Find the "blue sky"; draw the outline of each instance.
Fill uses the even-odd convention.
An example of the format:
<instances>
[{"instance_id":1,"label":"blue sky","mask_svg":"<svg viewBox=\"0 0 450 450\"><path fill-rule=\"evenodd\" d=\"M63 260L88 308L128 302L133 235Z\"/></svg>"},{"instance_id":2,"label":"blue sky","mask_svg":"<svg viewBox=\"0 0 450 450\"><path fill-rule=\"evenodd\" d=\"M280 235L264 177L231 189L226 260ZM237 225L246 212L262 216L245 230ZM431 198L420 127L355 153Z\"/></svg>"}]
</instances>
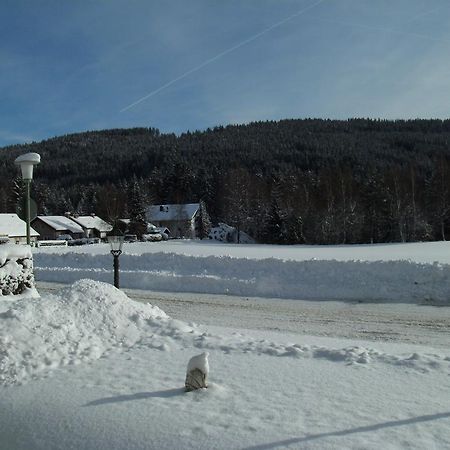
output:
<instances>
[{"instance_id":1,"label":"blue sky","mask_svg":"<svg viewBox=\"0 0 450 450\"><path fill-rule=\"evenodd\" d=\"M450 118L450 2L443 0L79 0L1 0L0 5L0 146L31 141L79 131L140 126L156 127L165 132L179 132L229 124L271 119L316 117L345 119L350 117L397 118Z\"/></svg>"}]
</instances>

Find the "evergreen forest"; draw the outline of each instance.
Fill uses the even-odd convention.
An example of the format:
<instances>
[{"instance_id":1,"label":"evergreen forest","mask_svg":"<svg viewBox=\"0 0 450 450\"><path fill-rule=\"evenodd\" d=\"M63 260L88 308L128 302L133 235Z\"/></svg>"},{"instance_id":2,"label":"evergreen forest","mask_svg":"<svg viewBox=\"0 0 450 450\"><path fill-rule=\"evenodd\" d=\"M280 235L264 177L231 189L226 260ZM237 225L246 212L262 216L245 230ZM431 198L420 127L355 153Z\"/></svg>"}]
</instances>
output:
<instances>
[{"instance_id":1,"label":"evergreen forest","mask_svg":"<svg viewBox=\"0 0 450 450\"><path fill-rule=\"evenodd\" d=\"M232 125L177 135L161 133L155 128L118 129L72 134L24 145L0 148L0 212L14 212L23 189L18 169L14 165L14 159L24 152L38 152L41 156L41 164L35 168L31 195L38 204L38 214L57 215L67 212L86 214L94 212L106 220L113 221L120 217L131 217L148 204L204 202L213 223L224 222L246 232L262 243L293 244L334 244L400 242L428 240L444 240L450 237L450 120L400 120L394 121L362 119L337 120L304 119L258 122L242 125Z\"/></svg>"}]
</instances>

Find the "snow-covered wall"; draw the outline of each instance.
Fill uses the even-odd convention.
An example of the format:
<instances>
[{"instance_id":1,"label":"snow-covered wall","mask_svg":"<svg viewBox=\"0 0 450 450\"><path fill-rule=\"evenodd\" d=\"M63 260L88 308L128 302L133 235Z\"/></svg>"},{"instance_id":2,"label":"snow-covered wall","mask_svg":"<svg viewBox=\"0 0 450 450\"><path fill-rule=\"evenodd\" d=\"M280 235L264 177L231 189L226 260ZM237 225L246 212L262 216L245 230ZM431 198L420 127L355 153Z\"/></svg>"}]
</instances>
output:
<instances>
[{"instance_id":1,"label":"snow-covered wall","mask_svg":"<svg viewBox=\"0 0 450 450\"><path fill-rule=\"evenodd\" d=\"M202 257L160 252L137 255L123 254L120 258L120 281L123 288L145 289L158 291L189 292L296 299L327 300L381 301L450 304L450 265L437 263L429 264L404 260L398 261L346 261L326 260L288 261L272 258L256 260L252 259L210 256ZM85 278L112 283L112 255L67 253L63 254L37 253L34 258L37 281L70 282Z\"/></svg>"},{"instance_id":2,"label":"snow-covered wall","mask_svg":"<svg viewBox=\"0 0 450 450\"><path fill-rule=\"evenodd\" d=\"M36 296L36 292L34 282L32 253L30 246L20 245L10 245L4 244L0 246L0 296L25 295Z\"/></svg>"}]
</instances>

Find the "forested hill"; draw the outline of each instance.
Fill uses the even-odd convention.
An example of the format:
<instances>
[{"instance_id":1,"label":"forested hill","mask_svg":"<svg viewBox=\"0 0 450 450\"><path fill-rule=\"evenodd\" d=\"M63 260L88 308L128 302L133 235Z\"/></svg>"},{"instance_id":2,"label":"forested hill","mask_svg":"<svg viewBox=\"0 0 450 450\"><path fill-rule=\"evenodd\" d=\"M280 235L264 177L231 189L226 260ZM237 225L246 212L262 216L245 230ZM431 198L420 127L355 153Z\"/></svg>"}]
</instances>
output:
<instances>
[{"instance_id":1,"label":"forested hill","mask_svg":"<svg viewBox=\"0 0 450 450\"><path fill-rule=\"evenodd\" d=\"M0 208L2 212L11 212L18 192L13 179L18 174L12 163L18 154L30 151L40 153L43 162L36 169L33 190L41 214L60 214L68 210L82 213L96 212L106 218L129 215L137 195L140 202L167 203L193 202L204 199L212 218L232 224L250 233L263 242L314 243L386 242L445 238L450 231L450 120L385 121L358 119L343 121L307 119L263 122L214 128L180 135L164 134L153 128L120 129L72 134L40 142L1 149L0 168Z\"/></svg>"}]
</instances>

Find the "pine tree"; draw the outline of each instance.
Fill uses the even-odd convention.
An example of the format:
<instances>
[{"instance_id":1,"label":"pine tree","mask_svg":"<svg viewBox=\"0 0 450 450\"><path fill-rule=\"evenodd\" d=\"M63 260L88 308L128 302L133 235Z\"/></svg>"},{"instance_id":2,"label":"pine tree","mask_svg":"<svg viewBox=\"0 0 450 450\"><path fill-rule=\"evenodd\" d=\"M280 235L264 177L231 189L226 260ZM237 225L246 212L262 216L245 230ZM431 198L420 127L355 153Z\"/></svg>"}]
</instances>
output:
<instances>
[{"instance_id":1,"label":"pine tree","mask_svg":"<svg viewBox=\"0 0 450 450\"><path fill-rule=\"evenodd\" d=\"M283 221L276 201L273 198L271 204L266 216L264 226L263 238L265 242L272 244L278 244L283 243L284 240L283 235L285 231Z\"/></svg>"},{"instance_id":2,"label":"pine tree","mask_svg":"<svg viewBox=\"0 0 450 450\"><path fill-rule=\"evenodd\" d=\"M25 186L23 181L20 176L13 179L12 199L11 197L12 203L10 207L12 211L16 211L17 207L21 204L24 198L25 192Z\"/></svg>"},{"instance_id":3,"label":"pine tree","mask_svg":"<svg viewBox=\"0 0 450 450\"><path fill-rule=\"evenodd\" d=\"M147 226L146 213L145 209L143 196L140 185L136 179L131 186L129 194L128 208L130 216L129 231L132 234L136 234L139 239L141 239L143 234L145 234L147 230Z\"/></svg>"},{"instance_id":4,"label":"pine tree","mask_svg":"<svg viewBox=\"0 0 450 450\"><path fill-rule=\"evenodd\" d=\"M75 209L75 213L80 216L83 216L88 214L87 203L87 199L86 192L83 190L81 194L80 198Z\"/></svg>"},{"instance_id":5,"label":"pine tree","mask_svg":"<svg viewBox=\"0 0 450 450\"><path fill-rule=\"evenodd\" d=\"M428 214L430 222L433 228L433 233L432 237L445 241L448 235L450 222L450 190L449 186L450 176L450 166L443 156L434 160L434 165L432 173L426 181L426 201L429 208Z\"/></svg>"},{"instance_id":6,"label":"pine tree","mask_svg":"<svg viewBox=\"0 0 450 450\"><path fill-rule=\"evenodd\" d=\"M250 204L249 193L249 189L250 185L248 172L241 168L231 170L225 182L223 190L227 193L224 198L224 211L225 221L230 225L236 228L237 236L237 243L240 243L240 231L248 225Z\"/></svg>"},{"instance_id":7,"label":"pine tree","mask_svg":"<svg viewBox=\"0 0 450 450\"><path fill-rule=\"evenodd\" d=\"M205 202L202 200L200 200L198 212L196 218L196 227L198 238L203 239L208 238L209 232L211 228L211 221L208 212L207 213Z\"/></svg>"}]
</instances>

